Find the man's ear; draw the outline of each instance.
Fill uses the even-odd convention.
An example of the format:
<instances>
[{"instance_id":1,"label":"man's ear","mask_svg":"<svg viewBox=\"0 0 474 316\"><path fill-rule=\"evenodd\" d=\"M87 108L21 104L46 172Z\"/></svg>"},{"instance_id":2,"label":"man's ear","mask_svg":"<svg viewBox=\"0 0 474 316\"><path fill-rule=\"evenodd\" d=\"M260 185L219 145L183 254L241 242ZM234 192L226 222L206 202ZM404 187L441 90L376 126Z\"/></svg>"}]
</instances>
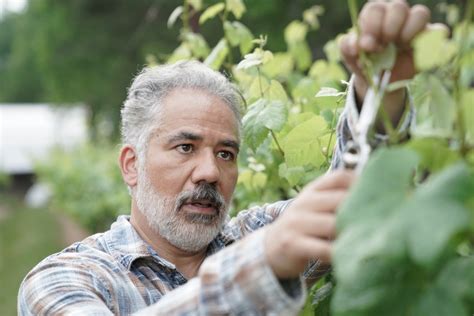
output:
<instances>
[{"instance_id":1,"label":"man's ear","mask_svg":"<svg viewBox=\"0 0 474 316\"><path fill-rule=\"evenodd\" d=\"M119 159L119 164L121 171L122 177L124 181L129 187L133 187L137 184L138 174L137 166L138 162L138 154L133 147L129 145L126 145L121 148Z\"/></svg>"}]
</instances>

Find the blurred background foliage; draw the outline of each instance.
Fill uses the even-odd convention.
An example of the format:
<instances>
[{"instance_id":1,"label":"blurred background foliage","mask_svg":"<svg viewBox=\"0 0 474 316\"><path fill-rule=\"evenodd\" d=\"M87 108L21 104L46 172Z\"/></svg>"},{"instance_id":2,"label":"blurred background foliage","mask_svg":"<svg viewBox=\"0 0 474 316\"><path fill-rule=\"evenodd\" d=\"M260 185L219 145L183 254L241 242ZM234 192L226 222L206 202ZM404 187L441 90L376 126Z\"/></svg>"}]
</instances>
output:
<instances>
[{"instance_id":1,"label":"blurred background foliage","mask_svg":"<svg viewBox=\"0 0 474 316\"><path fill-rule=\"evenodd\" d=\"M154 0L73 0L69 1L53 0L30 0L25 12L6 15L0 22L0 102L40 102L70 104L78 102L86 103L91 109L91 126L95 132L100 127L104 127L102 131L115 139L118 135L119 109L133 74L137 73L147 62L147 55L152 54L163 62L178 44L178 27L167 28L166 24L170 13L183 2L179 0L158 1ZM301 18L302 11L316 4L324 7L324 13L319 19L323 29L316 34L312 34L307 38L314 58L323 56L323 44L351 26L346 4L330 1L293 0L251 1L246 0L247 11L240 21L250 28L257 38L260 34L268 35L267 48L272 51L285 50L284 29L290 21ZM222 28L218 27L219 21L213 20L200 27L197 15L190 21L193 31L204 35L212 48L222 36ZM439 1L425 0L416 3L424 3L433 8ZM434 9L434 20L441 20L441 14ZM206 0L202 5L207 6L219 2Z\"/></svg>"}]
</instances>

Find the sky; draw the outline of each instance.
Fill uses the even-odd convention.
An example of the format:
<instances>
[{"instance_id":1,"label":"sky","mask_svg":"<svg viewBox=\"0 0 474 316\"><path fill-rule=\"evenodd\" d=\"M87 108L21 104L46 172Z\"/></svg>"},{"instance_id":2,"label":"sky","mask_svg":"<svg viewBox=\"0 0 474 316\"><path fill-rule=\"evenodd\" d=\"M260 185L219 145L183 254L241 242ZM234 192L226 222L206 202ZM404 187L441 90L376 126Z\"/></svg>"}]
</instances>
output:
<instances>
[{"instance_id":1,"label":"sky","mask_svg":"<svg viewBox=\"0 0 474 316\"><path fill-rule=\"evenodd\" d=\"M20 11L23 9L27 2L27 0L0 0L0 19L3 15L5 10L6 11L13 11L15 12Z\"/></svg>"}]
</instances>

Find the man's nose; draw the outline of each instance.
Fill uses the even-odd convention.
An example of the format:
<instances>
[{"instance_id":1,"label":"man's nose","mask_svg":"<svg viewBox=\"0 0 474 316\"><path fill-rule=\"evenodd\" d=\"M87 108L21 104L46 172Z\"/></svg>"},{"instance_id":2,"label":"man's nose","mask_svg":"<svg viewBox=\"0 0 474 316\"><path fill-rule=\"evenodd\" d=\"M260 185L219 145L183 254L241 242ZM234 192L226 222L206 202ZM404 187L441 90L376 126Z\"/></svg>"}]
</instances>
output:
<instances>
[{"instance_id":1,"label":"man's nose","mask_svg":"<svg viewBox=\"0 0 474 316\"><path fill-rule=\"evenodd\" d=\"M198 183L204 181L208 183L215 183L219 180L220 172L219 168L217 164L217 158L213 152L203 152L200 156L198 160L196 161L196 165L193 171L192 176L192 183Z\"/></svg>"}]
</instances>

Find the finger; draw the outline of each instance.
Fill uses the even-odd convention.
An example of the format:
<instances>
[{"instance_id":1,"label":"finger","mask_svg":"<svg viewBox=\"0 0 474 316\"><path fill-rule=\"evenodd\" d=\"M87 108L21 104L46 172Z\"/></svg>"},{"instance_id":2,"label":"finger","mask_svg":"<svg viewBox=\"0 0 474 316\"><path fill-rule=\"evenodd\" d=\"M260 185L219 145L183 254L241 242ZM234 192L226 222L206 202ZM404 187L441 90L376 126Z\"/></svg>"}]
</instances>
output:
<instances>
[{"instance_id":1,"label":"finger","mask_svg":"<svg viewBox=\"0 0 474 316\"><path fill-rule=\"evenodd\" d=\"M348 189L342 189L336 190L324 190L323 191L319 190L313 193L308 193L309 197L308 197L306 202L308 206L307 209L311 210L311 212L316 213L316 212L323 213L334 213L341 202L347 197L348 193Z\"/></svg>"},{"instance_id":2,"label":"finger","mask_svg":"<svg viewBox=\"0 0 474 316\"><path fill-rule=\"evenodd\" d=\"M384 17L382 36L385 43L397 41L402 30L409 13L409 7L404 0L398 0L387 4L387 9L385 12L385 19Z\"/></svg>"},{"instance_id":3,"label":"finger","mask_svg":"<svg viewBox=\"0 0 474 316\"><path fill-rule=\"evenodd\" d=\"M360 30L361 32L359 42L359 47L368 52L374 52L380 50L383 43L380 41L381 32L383 25L383 21L385 14L385 4L380 2L370 2L364 6L360 14L359 21Z\"/></svg>"},{"instance_id":4,"label":"finger","mask_svg":"<svg viewBox=\"0 0 474 316\"><path fill-rule=\"evenodd\" d=\"M331 213L307 213L303 215L298 213L297 213L285 216L285 224L286 230L296 229L300 233L304 235L316 237L331 240L335 238L336 232L336 216Z\"/></svg>"},{"instance_id":5,"label":"finger","mask_svg":"<svg viewBox=\"0 0 474 316\"><path fill-rule=\"evenodd\" d=\"M304 222L301 226L306 235L319 238L330 240L334 240L336 236L336 217L334 214L324 213L318 213L310 215Z\"/></svg>"},{"instance_id":6,"label":"finger","mask_svg":"<svg viewBox=\"0 0 474 316\"><path fill-rule=\"evenodd\" d=\"M358 76L363 77L363 72L361 68L358 63L359 54L358 51L357 35L352 32L351 33L344 35L340 42L340 49L341 53L344 63L348 70Z\"/></svg>"},{"instance_id":7,"label":"finger","mask_svg":"<svg viewBox=\"0 0 474 316\"><path fill-rule=\"evenodd\" d=\"M326 264L331 262L332 252L332 242L330 241L320 239L316 238L306 237L308 238L300 238L298 242L298 246L295 250L296 254L307 260L320 260Z\"/></svg>"},{"instance_id":8,"label":"finger","mask_svg":"<svg viewBox=\"0 0 474 316\"><path fill-rule=\"evenodd\" d=\"M309 184L308 189L311 190L320 190L322 191L336 189L346 189L352 184L356 177L356 173L352 170L342 169L337 169L339 170L331 171L328 173L317 179Z\"/></svg>"},{"instance_id":9,"label":"finger","mask_svg":"<svg viewBox=\"0 0 474 316\"><path fill-rule=\"evenodd\" d=\"M430 11L426 6L422 5L415 5L410 10L402 31L401 30L400 39L401 44L409 44L414 37L419 33L424 30L428 23L430 19Z\"/></svg>"}]
</instances>

